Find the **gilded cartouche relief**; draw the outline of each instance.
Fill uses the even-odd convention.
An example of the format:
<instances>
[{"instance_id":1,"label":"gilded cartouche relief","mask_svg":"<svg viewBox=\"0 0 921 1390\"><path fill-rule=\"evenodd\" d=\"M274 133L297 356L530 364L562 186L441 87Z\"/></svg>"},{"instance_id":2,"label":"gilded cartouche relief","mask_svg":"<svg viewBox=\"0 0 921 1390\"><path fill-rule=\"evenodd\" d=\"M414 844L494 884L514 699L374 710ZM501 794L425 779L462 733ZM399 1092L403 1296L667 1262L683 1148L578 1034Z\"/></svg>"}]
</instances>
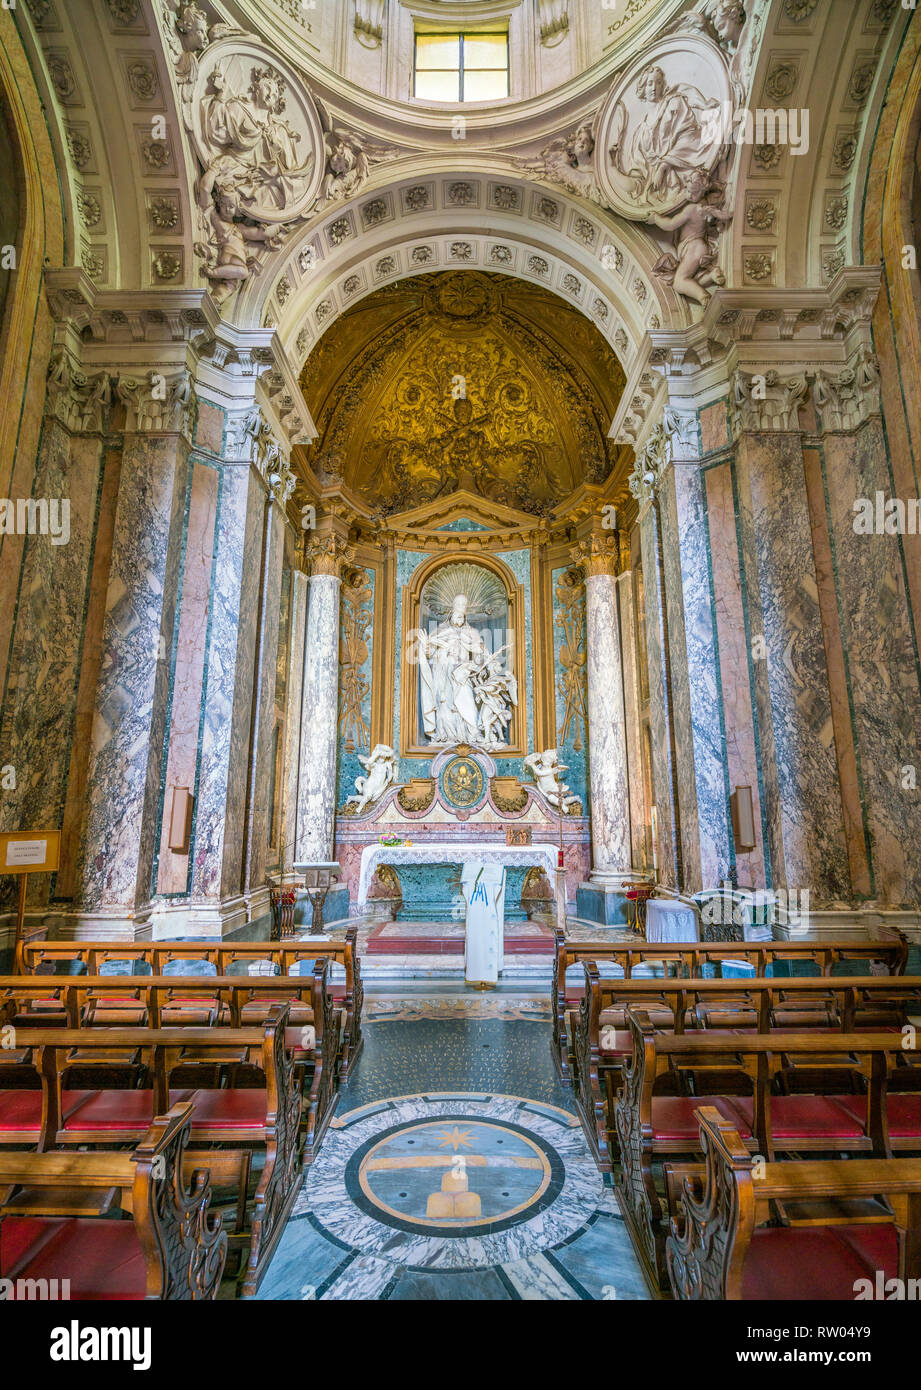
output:
<instances>
[{"instance_id":1,"label":"gilded cartouche relief","mask_svg":"<svg viewBox=\"0 0 921 1390\"><path fill-rule=\"evenodd\" d=\"M861 778L865 797L875 895L880 902L895 906L917 902L921 888L921 868L917 849L921 836L921 793L917 788L921 766L921 699L917 648L910 621L899 535L857 534L853 504L856 498L874 499L878 491L889 497L894 493L879 417L873 417L855 432L824 434L822 444L827 502Z\"/></svg>"},{"instance_id":2,"label":"gilded cartouche relief","mask_svg":"<svg viewBox=\"0 0 921 1390\"><path fill-rule=\"evenodd\" d=\"M765 790L765 803L771 834L772 886L811 891L813 904L849 899L850 887L839 784L800 438L797 433L743 433L737 447L737 476L742 547Z\"/></svg>"},{"instance_id":3,"label":"gilded cartouche relief","mask_svg":"<svg viewBox=\"0 0 921 1390\"><path fill-rule=\"evenodd\" d=\"M676 765L684 886L690 892L721 881L735 860L729 819L729 798L724 759L724 733L710 569L706 502L700 468L694 463L673 465L665 474L659 494L662 531L672 709L676 750L680 752Z\"/></svg>"},{"instance_id":4,"label":"gilded cartouche relief","mask_svg":"<svg viewBox=\"0 0 921 1390\"><path fill-rule=\"evenodd\" d=\"M348 573L342 587L340 603L338 727L338 767L336 805L340 807L354 790L355 779L365 771L358 758L359 753L367 756L371 749L372 688L375 654L375 635L373 631L376 575L374 569L361 567ZM395 633L392 639L398 642L400 637Z\"/></svg>"},{"instance_id":5,"label":"gilded cartouche relief","mask_svg":"<svg viewBox=\"0 0 921 1390\"><path fill-rule=\"evenodd\" d=\"M589 805L588 768L588 708L585 586L583 574L572 565L551 570L553 602L553 668L556 741L560 761L568 769L563 775L573 794L580 797L585 812Z\"/></svg>"},{"instance_id":6,"label":"gilded cartouche relief","mask_svg":"<svg viewBox=\"0 0 921 1390\"><path fill-rule=\"evenodd\" d=\"M650 504L642 512L639 523L644 586L644 603L649 696L653 804L656 810L656 853L658 881L668 887L677 888L680 880L679 840L676 821L677 813L674 789L674 757L669 696L669 655L666 628L666 607L661 558L660 529L656 505Z\"/></svg>"}]
</instances>

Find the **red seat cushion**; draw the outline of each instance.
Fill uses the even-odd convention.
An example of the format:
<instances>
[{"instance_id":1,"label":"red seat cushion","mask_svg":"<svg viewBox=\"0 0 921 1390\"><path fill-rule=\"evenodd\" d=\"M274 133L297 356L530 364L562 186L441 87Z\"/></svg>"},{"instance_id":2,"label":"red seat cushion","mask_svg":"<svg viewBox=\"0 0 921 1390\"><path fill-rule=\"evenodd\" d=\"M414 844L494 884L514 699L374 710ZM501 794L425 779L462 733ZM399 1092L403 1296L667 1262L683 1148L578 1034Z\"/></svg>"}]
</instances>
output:
<instances>
[{"instance_id":1,"label":"red seat cushion","mask_svg":"<svg viewBox=\"0 0 921 1390\"><path fill-rule=\"evenodd\" d=\"M890 1138L921 1138L921 1093L889 1093L886 1098L886 1107ZM866 1096L846 1096L839 1099L841 1104L853 1115L863 1117L866 1113Z\"/></svg>"},{"instance_id":2,"label":"red seat cushion","mask_svg":"<svg viewBox=\"0 0 921 1390\"><path fill-rule=\"evenodd\" d=\"M894 1225L868 1225L864 1226L761 1228L754 1233L745 1263L742 1284L742 1299L747 1300L787 1300L854 1301L856 1280L864 1278L875 1280L875 1271L883 1270L887 1279L898 1274L898 1238Z\"/></svg>"},{"instance_id":3,"label":"red seat cushion","mask_svg":"<svg viewBox=\"0 0 921 1390\"><path fill-rule=\"evenodd\" d=\"M15 1281L19 1279L46 1279L69 1280L70 1300L105 1301L142 1300L146 1294L146 1264L133 1222L82 1218L47 1219L7 1218L0 1225L0 1275L14 1281L13 1295L15 1299Z\"/></svg>"},{"instance_id":4,"label":"red seat cushion","mask_svg":"<svg viewBox=\"0 0 921 1390\"><path fill-rule=\"evenodd\" d=\"M266 1119L266 1090L256 1088L231 1090L198 1090L191 1096L194 1106L192 1128L242 1128L263 1129Z\"/></svg>"},{"instance_id":5,"label":"red seat cushion","mask_svg":"<svg viewBox=\"0 0 921 1390\"><path fill-rule=\"evenodd\" d=\"M40 1130L42 1114L42 1091L20 1090L12 1091L0 1091L0 1133L32 1132Z\"/></svg>"},{"instance_id":6,"label":"red seat cushion","mask_svg":"<svg viewBox=\"0 0 921 1390\"><path fill-rule=\"evenodd\" d=\"M109 1131L118 1130L145 1131L153 1121L153 1090L139 1090L111 1089L98 1091L64 1091L62 1097L65 1117L64 1130ZM169 1098L171 1106L190 1098L193 1093L188 1090L171 1090Z\"/></svg>"},{"instance_id":7,"label":"red seat cushion","mask_svg":"<svg viewBox=\"0 0 921 1390\"><path fill-rule=\"evenodd\" d=\"M330 986L328 991L332 998L338 1001L346 998L346 985L344 981L340 983L335 983Z\"/></svg>"},{"instance_id":8,"label":"red seat cushion","mask_svg":"<svg viewBox=\"0 0 921 1390\"><path fill-rule=\"evenodd\" d=\"M738 1126L741 1137L751 1137L750 1123L742 1120L741 1116L733 1112L730 1100L720 1097L675 1097L664 1096L652 1098L652 1123L653 1139L663 1141L689 1140L689 1150L699 1148L699 1127L695 1111L702 1106L716 1106L722 1115Z\"/></svg>"},{"instance_id":9,"label":"red seat cushion","mask_svg":"<svg viewBox=\"0 0 921 1390\"><path fill-rule=\"evenodd\" d=\"M776 1140L803 1138L823 1138L839 1140L864 1136L865 1101L858 1097L838 1097L803 1095L772 1096L770 1101L772 1137ZM753 1105L750 1097L732 1097L728 1102L751 1132ZM849 1099L857 1100L864 1108L855 1112L848 1109L844 1103Z\"/></svg>"}]
</instances>

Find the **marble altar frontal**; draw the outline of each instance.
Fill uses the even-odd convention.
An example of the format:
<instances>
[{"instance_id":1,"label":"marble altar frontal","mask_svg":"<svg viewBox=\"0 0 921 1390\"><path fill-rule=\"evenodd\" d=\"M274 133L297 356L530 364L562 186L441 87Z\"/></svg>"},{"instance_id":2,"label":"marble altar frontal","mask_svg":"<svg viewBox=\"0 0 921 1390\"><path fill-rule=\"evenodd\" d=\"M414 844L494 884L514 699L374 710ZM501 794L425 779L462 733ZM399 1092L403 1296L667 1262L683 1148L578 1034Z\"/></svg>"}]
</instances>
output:
<instances>
[{"instance_id":1,"label":"marble altar frontal","mask_svg":"<svg viewBox=\"0 0 921 1390\"><path fill-rule=\"evenodd\" d=\"M469 984L493 985L497 983L504 951L504 902L506 870L502 864L475 861L465 864L460 882L466 906L465 978Z\"/></svg>"}]
</instances>

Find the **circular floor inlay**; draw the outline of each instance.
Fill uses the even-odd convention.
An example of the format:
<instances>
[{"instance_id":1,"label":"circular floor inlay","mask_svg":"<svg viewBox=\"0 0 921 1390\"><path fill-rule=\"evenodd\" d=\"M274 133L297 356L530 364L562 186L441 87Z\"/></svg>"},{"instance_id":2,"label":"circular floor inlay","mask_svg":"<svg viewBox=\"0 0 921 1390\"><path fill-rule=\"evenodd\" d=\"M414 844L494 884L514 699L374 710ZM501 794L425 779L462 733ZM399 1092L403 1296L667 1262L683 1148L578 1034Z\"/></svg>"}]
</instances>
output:
<instances>
[{"instance_id":1,"label":"circular floor inlay","mask_svg":"<svg viewBox=\"0 0 921 1390\"><path fill-rule=\"evenodd\" d=\"M573 1113L508 1094L447 1093L388 1098L340 1115L333 1120L295 1206L294 1216L308 1216L322 1234L358 1255L393 1268L453 1272L505 1265L518 1270L519 1262L572 1241L612 1205Z\"/></svg>"},{"instance_id":2,"label":"circular floor inlay","mask_svg":"<svg viewBox=\"0 0 921 1390\"><path fill-rule=\"evenodd\" d=\"M458 1114L442 1114L438 1119L403 1123L371 1138L352 1155L345 1174L347 1193L361 1210L398 1229L446 1237L476 1235L505 1230L531 1217L552 1203L563 1186L563 1165L553 1148L538 1135L512 1123Z\"/></svg>"}]
</instances>

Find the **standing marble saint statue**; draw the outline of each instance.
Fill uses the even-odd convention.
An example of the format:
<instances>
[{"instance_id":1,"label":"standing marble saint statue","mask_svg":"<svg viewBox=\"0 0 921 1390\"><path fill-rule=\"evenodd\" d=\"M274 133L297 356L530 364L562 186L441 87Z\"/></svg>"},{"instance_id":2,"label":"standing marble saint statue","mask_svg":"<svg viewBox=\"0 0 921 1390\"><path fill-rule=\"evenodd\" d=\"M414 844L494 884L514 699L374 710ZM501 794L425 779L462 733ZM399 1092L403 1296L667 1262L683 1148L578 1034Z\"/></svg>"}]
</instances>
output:
<instances>
[{"instance_id":1,"label":"standing marble saint statue","mask_svg":"<svg viewBox=\"0 0 921 1390\"><path fill-rule=\"evenodd\" d=\"M502 669L498 659L502 651L490 654L480 633L467 622L467 596L458 593L453 599L450 617L429 634L418 628L413 635L420 676L423 729L430 743L445 746L461 743L490 748L504 746L506 729L517 700L517 683L512 673Z\"/></svg>"},{"instance_id":2,"label":"standing marble saint statue","mask_svg":"<svg viewBox=\"0 0 921 1390\"><path fill-rule=\"evenodd\" d=\"M461 885L466 904L465 978L467 982L485 988L496 985L501 968L504 951L504 901L506 869L502 864L472 861L465 864L462 872Z\"/></svg>"}]
</instances>

